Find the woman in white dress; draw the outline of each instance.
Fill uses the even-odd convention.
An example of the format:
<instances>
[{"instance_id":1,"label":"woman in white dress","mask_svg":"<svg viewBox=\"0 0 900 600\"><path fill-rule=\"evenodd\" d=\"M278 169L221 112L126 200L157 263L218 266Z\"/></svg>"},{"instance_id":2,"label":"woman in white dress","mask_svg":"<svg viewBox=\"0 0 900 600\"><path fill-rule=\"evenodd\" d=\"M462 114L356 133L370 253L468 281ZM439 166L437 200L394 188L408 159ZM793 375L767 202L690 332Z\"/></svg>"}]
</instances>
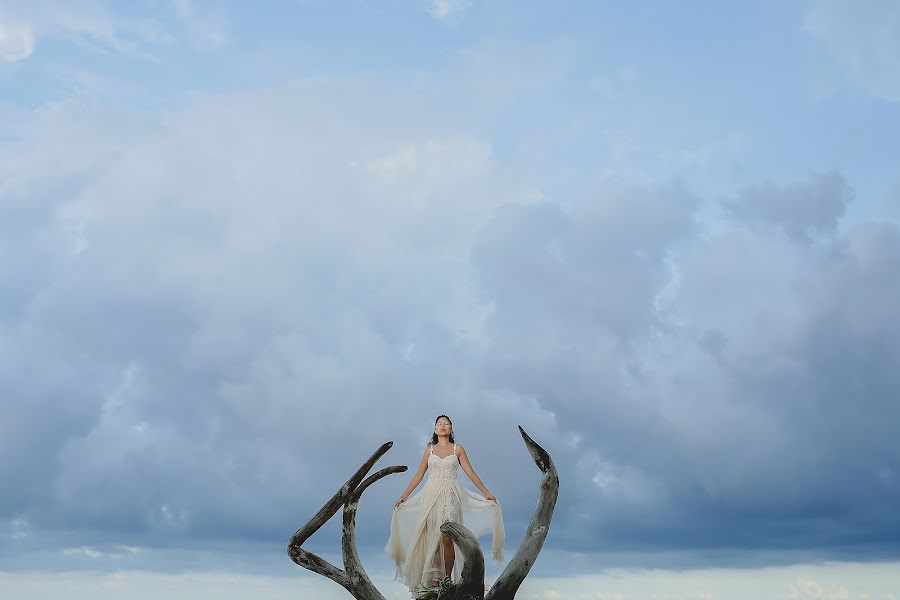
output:
<instances>
[{"instance_id":1,"label":"woman in white dress","mask_svg":"<svg viewBox=\"0 0 900 600\"><path fill-rule=\"evenodd\" d=\"M448 520L464 525L477 537L492 531L492 557L499 563L503 561L504 529L500 505L475 472L462 445L455 443L451 420L445 415L440 415L436 420L431 442L426 448L420 465L406 490L395 503L391 523L391 533L385 552L396 564L395 578L409 587L414 598L422 587L436 587L446 576L456 580L461 575L463 559L451 539L440 532L439 527ZM460 466L484 496L462 487L456 476ZM412 497L408 496L420 483L427 469L431 471L424 487Z\"/></svg>"}]
</instances>

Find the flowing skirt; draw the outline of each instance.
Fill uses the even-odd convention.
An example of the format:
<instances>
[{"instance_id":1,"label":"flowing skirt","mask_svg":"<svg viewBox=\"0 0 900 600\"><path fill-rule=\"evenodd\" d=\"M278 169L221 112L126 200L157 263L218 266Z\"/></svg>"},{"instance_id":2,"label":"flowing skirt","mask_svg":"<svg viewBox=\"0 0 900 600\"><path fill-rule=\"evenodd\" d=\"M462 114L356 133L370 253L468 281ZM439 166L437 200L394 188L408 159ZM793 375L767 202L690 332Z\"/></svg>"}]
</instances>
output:
<instances>
[{"instance_id":1,"label":"flowing skirt","mask_svg":"<svg viewBox=\"0 0 900 600\"><path fill-rule=\"evenodd\" d=\"M445 479L430 477L421 491L413 495L393 511L390 538L384 551L396 564L395 579L407 586L415 596L418 588L429 586L445 577L444 549L439 528L444 522L451 521L464 525L477 537L492 532L492 557L498 565L502 562L505 533L500 505L495 501L488 500L479 494L461 486L457 478ZM454 545L455 559L451 577L458 581L462 570L464 558L458 547Z\"/></svg>"}]
</instances>

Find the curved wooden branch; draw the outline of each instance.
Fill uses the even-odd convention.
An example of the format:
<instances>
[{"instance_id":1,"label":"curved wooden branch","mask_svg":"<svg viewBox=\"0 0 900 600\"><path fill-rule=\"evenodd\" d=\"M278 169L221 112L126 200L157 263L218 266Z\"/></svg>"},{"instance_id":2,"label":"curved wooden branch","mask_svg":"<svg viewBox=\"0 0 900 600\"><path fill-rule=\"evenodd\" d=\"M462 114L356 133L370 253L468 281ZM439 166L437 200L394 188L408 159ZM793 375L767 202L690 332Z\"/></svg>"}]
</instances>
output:
<instances>
[{"instance_id":1,"label":"curved wooden branch","mask_svg":"<svg viewBox=\"0 0 900 600\"><path fill-rule=\"evenodd\" d=\"M528 574L540 551L546 538L558 495L559 481L556 468L549 454L528 436L520 425L519 428L520 433L536 465L543 472L538 500L524 539L517 551L485 597L485 600L512 600L522 582Z\"/></svg>"},{"instance_id":2,"label":"curved wooden branch","mask_svg":"<svg viewBox=\"0 0 900 600\"><path fill-rule=\"evenodd\" d=\"M376 461L392 447L392 442L386 442L372 455L319 511L316 515L293 535L288 545L287 552L292 561L301 566L331 579L343 587L357 600L384 600L384 596L374 586L362 566L356 549L355 530L356 513L361 496L368 487L385 476L406 471L406 466L387 467L365 477ZM478 541L468 529L457 523L445 523L440 530L453 540L462 553L465 561L458 590L460 600L512 600L533 565L546 537L558 495L559 482L556 469L548 453L536 443L519 426L519 431L535 463L543 474L538 501L525 537L516 553L488 593L484 594L484 558ZM302 544L334 515L343 506L342 556L345 570L339 569L313 553L303 550Z\"/></svg>"},{"instance_id":3,"label":"curved wooden branch","mask_svg":"<svg viewBox=\"0 0 900 600\"><path fill-rule=\"evenodd\" d=\"M351 498L358 499L364 489L382 477L391 473L406 469L406 467L391 467L382 470L366 479L362 486L363 479L378 459L392 447L393 442L387 442L376 450L373 454L320 510L313 518L295 532L288 543L287 552L292 561L301 566L329 578L343 587L356 598L362 600L385 600L368 578L357 557L355 561L351 561L352 569L341 570L315 554L302 549L302 544L328 521L342 505L346 505ZM347 568L347 559L345 554L345 568ZM356 555L354 546L352 556Z\"/></svg>"},{"instance_id":4,"label":"curved wooden branch","mask_svg":"<svg viewBox=\"0 0 900 600\"><path fill-rule=\"evenodd\" d=\"M368 577L362 565L357 552L355 532L355 522L358 505L361 495L371 484L388 475L407 471L407 466L391 466L380 470L366 478L352 493L345 503L343 513L342 552L345 572L350 579L350 584L354 589L353 594L355 598L378 598L382 596Z\"/></svg>"},{"instance_id":5,"label":"curved wooden branch","mask_svg":"<svg viewBox=\"0 0 900 600\"><path fill-rule=\"evenodd\" d=\"M484 583L485 565L483 554L479 542L470 530L457 523L447 522L440 527L441 532L450 537L459 548L464 556L464 564L459 583L458 594L458 600L483 600L485 591Z\"/></svg>"}]
</instances>

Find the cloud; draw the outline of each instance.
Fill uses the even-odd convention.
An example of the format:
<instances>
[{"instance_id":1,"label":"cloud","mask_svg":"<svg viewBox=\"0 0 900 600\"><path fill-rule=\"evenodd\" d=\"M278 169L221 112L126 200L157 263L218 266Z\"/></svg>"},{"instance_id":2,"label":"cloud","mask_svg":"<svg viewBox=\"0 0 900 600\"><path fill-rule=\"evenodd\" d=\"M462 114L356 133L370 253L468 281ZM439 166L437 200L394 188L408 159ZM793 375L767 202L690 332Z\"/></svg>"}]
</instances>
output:
<instances>
[{"instance_id":1,"label":"cloud","mask_svg":"<svg viewBox=\"0 0 900 600\"><path fill-rule=\"evenodd\" d=\"M490 344L482 359L485 384L531 399L555 415L560 427L587 441L571 457L577 495L564 527L569 547L646 547L701 536L710 544L783 544L811 548L826 543L815 535L792 535L767 517L785 510L797 515L831 514L836 521L869 505L895 529L899 516L882 501L885 483L867 464L895 464L898 457L890 445L892 427L883 420L898 416L890 399L900 391L900 380L886 364L900 353L899 335L886 307L899 301L900 231L894 224L865 224L840 234L836 223L853 194L839 176L817 176L783 188L756 188L725 204L734 209L732 223L720 234L701 237L691 225L696 202L666 187L652 193L607 192L566 212L552 206L504 208L485 231L473 254L482 291L494 303L485 327ZM877 545L878 531L860 532L848 523L839 537L861 535ZM735 526L745 518L756 522L757 531ZM652 301L668 287L665 303Z\"/></svg>"},{"instance_id":2,"label":"cloud","mask_svg":"<svg viewBox=\"0 0 900 600\"><path fill-rule=\"evenodd\" d=\"M317 507L370 450L389 437L398 442L397 460L417 455L435 413L453 413L486 482L505 491L509 516L518 523L531 512L534 493L527 456L516 462L525 477L501 480L519 422L551 447L566 475L555 544L582 550L693 544L804 547L838 545L845 535L872 539L895 524L895 508L877 499L897 492L893 480L874 475L897 464L893 448L896 339L890 316L899 299L900 235L894 225L870 224L841 233L835 224L851 195L840 176L817 177L780 188L756 187L735 197L730 232L705 238L695 217L702 201L676 183L647 188L606 186L582 202L500 200L492 191L498 169L489 141L431 134L411 140L364 120L329 126L329 109L300 88L242 98L204 100L141 127L104 121L73 104L33 117L29 148L4 155L7 207L4 257L8 293L4 307L4 388L16 391L4 406L1 463L4 513L39 530L57 526L160 545L230 536L277 540ZM879 531L848 523L829 536L810 526L793 533L777 525L785 514L837 515L867 512ZM372 491L371 520L361 518L361 541L379 540L378 509L391 485ZM785 233L813 228L821 245ZM583 440L566 449L552 442L564 433ZM90 538L73 547L97 547ZM96 131L85 144L82 128Z\"/></svg>"},{"instance_id":3,"label":"cloud","mask_svg":"<svg viewBox=\"0 0 900 600\"><path fill-rule=\"evenodd\" d=\"M13 62L21 61L29 57L32 53L34 49L34 36L30 27L26 26L14 26L0 22L0 61Z\"/></svg>"},{"instance_id":4,"label":"cloud","mask_svg":"<svg viewBox=\"0 0 900 600\"><path fill-rule=\"evenodd\" d=\"M854 189L840 172L737 189L720 204L725 220L712 231L699 217L710 202L679 181L632 187L609 179L577 198L535 192L534 180L491 134L437 117L479 106L482 99L411 94L402 86L323 78L247 94L200 95L162 112L123 114L73 102L55 102L21 114L14 140L0 144L0 274L0 387L0 467L2 552L22 568L52 547L92 549L64 557L78 568L104 561L182 570L189 548L220 549L229 541L283 556L283 542L382 441L396 441L388 462L414 465L437 413L450 413L481 477L502 500L512 541L533 511L538 476L513 427L519 423L554 454L564 485L546 551L604 557L604 563L559 561L567 569L657 561L741 561L747 553L772 551L777 557L889 556L897 526L897 380L900 234L893 222L841 223ZM398 476L371 488L359 510L360 546L382 546L391 499L406 482ZM332 523L316 540L324 546L338 537ZM116 549L141 546L135 556Z\"/></svg>"},{"instance_id":5,"label":"cloud","mask_svg":"<svg viewBox=\"0 0 900 600\"><path fill-rule=\"evenodd\" d=\"M492 169L489 144L430 136L409 146L423 151L403 174L406 192L368 166L381 164L406 140L361 135L358 126L340 132L316 125L324 105L296 107L277 99L280 94L216 108L204 103L147 128L117 125L74 104L36 113L29 127L34 147L4 150L5 204L7 217L4 256L15 246L32 258L25 263L9 260L2 266L12 293L3 295L3 356L19 343L19 357L2 372L3 381L17 390L3 405L4 422L13 429L3 436L0 476L19 483L17 494L3 495L2 510L39 527L80 523L89 528L142 536L212 536L224 514L244 513L250 520L236 526L246 534L278 537L301 497L311 510L322 494L306 494L308 482L335 471L334 464L305 458L327 421L347 433L361 426L370 431L349 446L343 468L350 470L389 434L414 439L416 454L438 400L412 411L423 431L410 435L410 423L365 408L373 396L408 404L436 393L432 383L443 381L452 395L452 361L441 368L440 359L477 311L464 285L460 236L470 235L468 219L490 211L495 200L475 190ZM261 511L260 487L280 498L281 509ZM257 101L280 104L277 119L249 107ZM53 182L39 183L49 161L57 163ZM48 373L39 386L28 382L35 371ZM436 277L433 271L438 255L446 262ZM85 143L81 128L98 129ZM12 458L29 451L30 465ZM49 434L54 444L33 446Z\"/></svg>"},{"instance_id":6,"label":"cloud","mask_svg":"<svg viewBox=\"0 0 900 600\"><path fill-rule=\"evenodd\" d=\"M365 166L369 173L387 183L402 183L408 186L412 180L419 179L429 185L446 178L448 183L464 175L477 175L489 172L492 165L490 145L483 140L464 139L432 140L409 144L370 159Z\"/></svg>"},{"instance_id":7,"label":"cloud","mask_svg":"<svg viewBox=\"0 0 900 600\"><path fill-rule=\"evenodd\" d=\"M821 598L841 598L827 593L846 585L849 599L870 598L881 600L892 600L891 587L895 585L897 563L866 565L847 563L833 563L766 569L715 569L676 571L635 569L617 573L606 572L591 576L543 578L531 573L516 596L533 600L543 600L556 594L560 598L589 598L593 600L626 600L630 598L657 598L671 600L710 600L718 598L749 600L790 597L784 593L792 584L800 599L797 582L810 580L796 575L798 569L820 581L826 581ZM169 596L177 600L187 600L211 594L224 600L260 596L281 600L287 600L298 595L329 600L346 597L346 592L332 582L317 576L295 569L278 577L256 573L240 574L221 568L208 572L187 571L174 574L161 574L121 568L115 574L64 571L19 573L0 573L0 589L10 597L51 598L64 594L71 599L118 597L126 590L131 599L146 600L158 597L158 589L166 589ZM408 598L409 591L387 574L372 577L386 598ZM843 584L832 584L839 579Z\"/></svg>"},{"instance_id":8,"label":"cloud","mask_svg":"<svg viewBox=\"0 0 900 600\"><path fill-rule=\"evenodd\" d=\"M827 589L817 582L800 576L797 579L795 584L791 584L785 594L785 598L821 598L831 600L838 600L850 598L848 590L846 586L839 584L833 584Z\"/></svg>"},{"instance_id":9,"label":"cloud","mask_svg":"<svg viewBox=\"0 0 900 600\"><path fill-rule=\"evenodd\" d=\"M136 17L115 9L115 6L102 2L81 4L77 6L50 2L37 1L17 4L0 3L0 60L20 60L30 55L36 40L45 38L83 48L90 47L143 60L158 61L161 52L174 48L183 39L188 39L193 46L206 50L219 49L225 42L223 20L221 16L197 12L188 1L174 2L171 11L159 11L149 16ZM18 27L2 26L3 22L20 23Z\"/></svg>"},{"instance_id":10,"label":"cloud","mask_svg":"<svg viewBox=\"0 0 900 600\"><path fill-rule=\"evenodd\" d=\"M126 547L122 546L118 547L116 551L107 552L96 548L85 546L80 547L63 548L61 552L65 555L82 555L92 559L107 559L118 560L127 554L136 554L140 550L135 547Z\"/></svg>"},{"instance_id":11,"label":"cloud","mask_svg":"<svg viewBox=\"0 0 900 600\"><path fill-rule=\"evenodd\" d=\"M843 80L878 98L895 102L900 100L900 15L898 5L890 0L868 0L861 2L842 0L818 0L810 5L804 19L804 29L821 42L830 64L836 66Z\"/></svg>"},{"instance_id":12,"label":"cloud","mask_svg":"<svg viewBox=\"0 0 900 600\"><path fill-rule=\"evenodd\" d=\"M226 44L227 40L224 23L225 19L222 15L198 11L192 0L174 0L173 3L176 14L185 27L192 42L199 49L208 51L221 49Z\"/></svg>"},{"instance_id":13,"label":"cloud","mask_svg":"<svg viewBox=\"0 0 900 600\"><path fill-rule=\"evenodd\" d=\"M428 0L431 7L431 15L438 20L447 21L459 18L472 4L472 0Z\"/></svg>"},{"instance_id":14,"label":"cloud","mask_svg":"<svg viewBox=\"0 0 900 600\"><path fill-rule=\"evenodd\" d=\"M725 206L746 223L761 223L781 229L789 236L799 240L804 240L834 233L841 218L852 200L852 193L846 181L837 173L818 175L808 182L794 183L782 188L769 184L752 186L742 191L734 200L725 202Z\"/></svg>"}]
</instances>

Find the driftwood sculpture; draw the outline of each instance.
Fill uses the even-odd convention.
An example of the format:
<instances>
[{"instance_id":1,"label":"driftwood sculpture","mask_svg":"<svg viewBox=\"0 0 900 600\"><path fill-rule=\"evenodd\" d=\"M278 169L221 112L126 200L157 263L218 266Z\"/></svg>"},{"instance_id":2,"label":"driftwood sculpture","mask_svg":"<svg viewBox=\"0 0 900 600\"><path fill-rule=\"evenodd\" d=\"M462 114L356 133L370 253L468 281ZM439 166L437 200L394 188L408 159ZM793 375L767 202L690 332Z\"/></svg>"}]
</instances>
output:
<instances>
[{"instance_id":1,"label":"driftwood sculpture","mask_svg":"<svg viewBox=\"0 0 900 600\"><path fill-rule=\"evenodd\" d=\"M386 600L366 574L358 557L355 538L355 519L359 500L362 494L371 484L388 475L407 471L407 466L389 466L363 479L372 467L392 446L394 442L386 442L374 453L320 510L315 516L292 536L287 548L288 555L296 564L329 578L343 587L357 600ZM535 561L546 538L558 494L559 481L556 469L549 454L529 437L520 426L519 431L535 463L543 474L537 504L524 538L515 554L486 595L484 577L485 567L484 558L478 541L468 529L457 523L445 523L440 530L453 540L464 556L464 564L456 594L457 600L512 600ZM343 505L342 553L344 569L339 569L318 556L303 549L302 544L334 515Z\"/></svg>"}]
</instances>

